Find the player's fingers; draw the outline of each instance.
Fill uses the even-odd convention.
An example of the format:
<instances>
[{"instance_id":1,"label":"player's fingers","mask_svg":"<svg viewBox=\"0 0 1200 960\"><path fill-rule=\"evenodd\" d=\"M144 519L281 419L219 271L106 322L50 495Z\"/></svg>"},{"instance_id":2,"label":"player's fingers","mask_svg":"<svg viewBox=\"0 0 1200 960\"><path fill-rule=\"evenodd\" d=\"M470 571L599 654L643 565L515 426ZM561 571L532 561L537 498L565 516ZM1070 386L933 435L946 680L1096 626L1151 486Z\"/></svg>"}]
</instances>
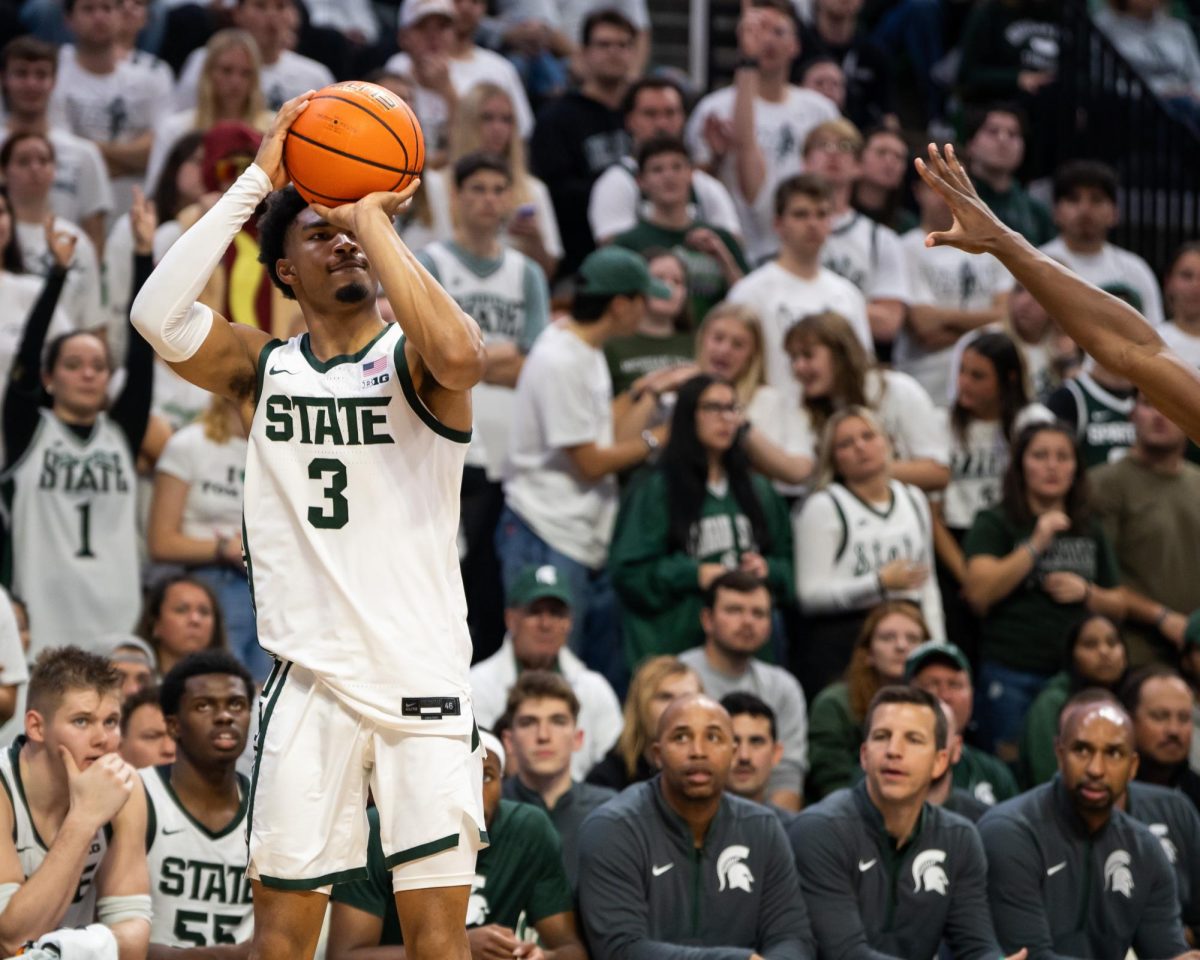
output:
<instances>
[{"instance_id":1,"label":"player's fingers","mask_svg":"<svg viewBox=\"0 0 1200 960\"><path fill-rule=\"evenodd\" d=\"M948 186L940 176L921 158L915 159L915 166L919 175L928 185L940 194L944 196L949 190Z\"/></svg>"},{"instance_id":2,"label":"player's fingers","mask_svg":"<svg viewBox=\"0 0 1200 960\"><path fill-rule=\"evenodd\" d=\"M328 221L330 220L331 208L319 203L314 202L310 204L310 208L320 217L324 220Z\"/></svg>"},{"instance_id":3,"label":"player's fingers","mask_svg":"<svg viewBox=\"0 0 1200 960\"><path fill-rule=\"evenodd\" d=\"M403 189L397 192L398 202L404 202L412 198L420 187L422 182L420 177L414 177L412 181Z\"/></svg>"},{"instance_id":4,"label":"player's fingers","mask_svg":"<svg viewBox=\"0 0 1200 960\"><path fill-rule=\"evenodd\" d=\"M926 235L925 247L948 246L955 246L953 235L948 232L932 232Z\"/></svg>"}]
</instances>

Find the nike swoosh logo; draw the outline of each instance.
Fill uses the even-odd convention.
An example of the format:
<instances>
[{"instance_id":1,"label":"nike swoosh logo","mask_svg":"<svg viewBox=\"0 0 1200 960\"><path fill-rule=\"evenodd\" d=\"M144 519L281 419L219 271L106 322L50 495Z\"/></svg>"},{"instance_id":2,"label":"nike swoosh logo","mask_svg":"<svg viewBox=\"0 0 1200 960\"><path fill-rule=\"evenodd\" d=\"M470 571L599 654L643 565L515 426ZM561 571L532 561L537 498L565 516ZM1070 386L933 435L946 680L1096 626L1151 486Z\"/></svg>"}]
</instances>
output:
<instances>
[{"instance_id":1,"label":"nike swoosh logo","mask_svg":"<svg viewBox=\"0 0 1200 960\"><path fill-rule=\"evenodd\" d=\"M659 866L652 866L652 873L655 878L664 874L674 867L675 864L672 862L665 865Z\"/></svg>"},{"instance_id":2,"label":"nike swoosh logo","mask_svg":"<svg viewBox=\"0 0 1200 960\"><path fill-rule=\"evenodd\" d=\"M291 375L296 372L279 368L272 368L268 371L271 375L284 374Z\"/></svg>"},{"instance_id":3,"label":"nike swoosh logo","mask_svg":"<svg viewBox=\"0 0 1200 960\"><path fill-rule=\"evenodd\" d=\"M162 832L163 836L168 836L178 834L184 832L185 828L177 828L173 830L168 830L164 828Z\"/></svg>"},{"instance_id":4,"label":"nike swoosh logo","mask_svg":"<svg viewBox=\"0 0 1200 960\"><path fill-rule=\"evenodd\" d=\"M872 868L877 863L877 857L867 861L860 860L858 863L858 868L861 872L865 872Z\"/></svg>"},{"instance_id":5,"label":"nike swoosh logo","mask_svg":"<svg viewBox=\"0 0 1200 960\"><path fill-rule=\"evenodd\" d=\"M1066 867L1067 863L1065 861L1047 869L1046 875L1051 877Z\"/></svg>"}]
</instances>

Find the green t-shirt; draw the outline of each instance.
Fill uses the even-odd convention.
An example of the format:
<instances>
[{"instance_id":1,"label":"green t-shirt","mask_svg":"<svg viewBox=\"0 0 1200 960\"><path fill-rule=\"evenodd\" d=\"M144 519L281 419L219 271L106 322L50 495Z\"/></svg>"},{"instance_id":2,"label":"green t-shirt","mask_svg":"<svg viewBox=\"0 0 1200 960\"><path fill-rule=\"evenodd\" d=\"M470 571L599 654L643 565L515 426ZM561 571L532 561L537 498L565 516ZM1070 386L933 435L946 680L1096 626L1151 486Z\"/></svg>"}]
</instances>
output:
<instances>
[{"instance_id":1,"label":"green t-shirt","mask_svg":"<svg viewBox=\"0 0 1200 960\"><path fill-rule=\"evenodd\" d=\"M1031 572L1009 595L997 601L983 618L981 630L981 652L984 659L991 660L1011 669L1048 675L1059 669L1064 661L1067 631L1087 612L1084 603L1057 604L1041 586L1042 577L1053 572L1072 572L1103 588L1116 587L1120 580L1112 546L1097 521L1090 520L1082 533L1067 532L1057 536ZM975 555L1006 556L1032 535L1034 523L1019 528L1013 525L1000 506L979 511L963 542L963 551L968 560Z\"/></svg>"},{"instance_id":2,"label":"green t-shirt","mask_svg":"<svg viewBox=\"0 0 1200 960\"><path fill-rule=\"evenodd\" d=\"M992 754L964 744L959 762L954 766L952 774L953 785L968 792L977 800L989 806L1016 796L1018 792L1016 781L1006 764Z\"/></svg>"},{"instance_id":3,"label":"green t-shirt","mask_svg":"<svg viewBox=\"0 0 1200 960\"><path fill-rule=\"evenodd\" d=\"M695 341L694 332L673 333L665 337L652 336L642 333L613 338L605 343L604 352L613 383L613 395L617 395L629 389L635 381L645 374L692 361L695 355Z\"/></svg>"},{"instance_id":4,"label":"green t-shirt","mask_svg":"<svg viewBox=\"0 0 1200 960\"><path fill-rule=\"evenodd\" d=\"M467 928L497 923L508 927L522 937L525 929L551 916L573 910L571 888L564 869L558 835L545 812L527 804L501 799L495 816L488 828L490 845L479 852L468 907ZM377 808L368 809L370 830L366 879L334 884L331 898L383 919L380 946L403 944L393 891L391 871L385 866Z\"/></svg>"},{"instance_id":5,"label":"green t-shirt","mask_svg":"<svg viewBox=\"0 0 1200 960\"><path fill-rule=\"evenodd\" d=\"M698 325L710 308L723 299L731 286L727 280L716 258L686 245L685 238L691 230L702 227L710 229L719 237L743 272L750 272L739 242L727 230L700 222L693 223L687 229L668 229L640 219L636 226L613 238L613 244L641 253L652 248L666 248L676 253L684 260L688 273L688 288L694 323Z\"/></svg>"},{"instance_id":6,"label":"green t-shirt","mask_svg":"<svg viewBox=\"0 0 1200 960\"><path fill-rule=\"evenodd\" d=\"M1044 204L1034 198L1019 184L1014 182L1008 191L1001 193L994 190L981 180L975 179L975 185L981 198L1004 224L1021 234L1035 247L1051 241L1057 234L1051 213Z\"/></svg>"}]
</instances>

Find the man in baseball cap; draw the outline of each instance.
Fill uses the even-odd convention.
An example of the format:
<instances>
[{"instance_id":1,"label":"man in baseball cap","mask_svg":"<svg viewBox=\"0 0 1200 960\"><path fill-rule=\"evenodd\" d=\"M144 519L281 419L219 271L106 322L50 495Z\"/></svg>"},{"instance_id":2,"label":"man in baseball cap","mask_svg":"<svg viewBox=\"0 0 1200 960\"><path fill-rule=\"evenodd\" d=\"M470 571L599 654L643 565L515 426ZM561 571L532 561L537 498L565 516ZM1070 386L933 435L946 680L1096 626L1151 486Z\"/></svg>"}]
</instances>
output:
<instances>
[{"instance_id":1,"label":"man in baseball cap","mask_svg":"<svg viewBox=\"0 0 1200 960\"><path fill-rule=\"evenodd\" d=\"M973 711L973 689L969 663L964 653L953 643L929 641L913 649L906 660L905 677L910 684L935 695L949 706L954 713L956 729L965 734ZM953 767L953 786L970 792L977 800L989 806L1016 795L1018 790L1011 772L998 758L963 743L961 759Z\"/></svg>"}]
</instances>

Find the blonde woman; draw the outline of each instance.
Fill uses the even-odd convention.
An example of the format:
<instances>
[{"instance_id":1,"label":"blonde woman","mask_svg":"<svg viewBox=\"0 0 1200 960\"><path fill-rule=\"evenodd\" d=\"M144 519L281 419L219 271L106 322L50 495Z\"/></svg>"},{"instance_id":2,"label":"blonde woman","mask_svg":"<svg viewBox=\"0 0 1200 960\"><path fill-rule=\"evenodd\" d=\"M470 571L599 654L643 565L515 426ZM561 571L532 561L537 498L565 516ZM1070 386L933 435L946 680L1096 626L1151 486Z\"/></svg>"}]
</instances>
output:
<instances>
[{"instance_id":1,"label":"blonde woman","mask_svg":"<svg viewBox=\"0 0 1200 960\"><path fill-rule=\"evenodd\" d=\"M169 151L179 137L190 131L205 132L221 120L236 120L264 132L268 131L273 114L267 110L260 86L261 59L257 44L248 32L238 29L223 29L214 34L207 43L204 66L198 83L197 107L168 114L156 128L146 173L146 190L151 193L156 187L159 173Z\"/></svg>"},{"instance_id":2,"label":"blonde woman","mask_svg":"<svg viewBox=\"0 0 1200 960\"><path fill-rule=\"evenodd\" d=\"M885 600L906 599L918 604L934 639L944 639L943 614L936 578L931 575L934 558L930 507L922 491L891 477L892 452L882 422L874 412L863 406L850 406L831 416L822 438L817 470L817 488L793 519L798 601L806 622L802 641L794 651L794 671L808 691L817 691L841 675L847 665L857 636L870 608Z\"/></svg>"},{"instance_id":3,"label":"blonde woman","mask_svg":"<svg viewBox=\"0 0 1200 960\"><path fill-rule=\"evenodd\" d=\"M654 739L660 717L673 700L684 695L703 692L699 676L689 667L673 656L661 655L645 659L637 669L631 681L623 709L624 726L617 743L606 758L595 766L587 778L587 782L620 790L632 784L649 779L657 772L650 758L650 748Z\"/></svg>"},{"instance_id":4,"label":"blonde woman","mask_svg":"<svg viewBox=\"0 0 1200 960\"><path fill-rule=\"evenodd\" d=\"M224 614L231 648L261 683L270 669L269 657L258 646L249 588L242 556L241 524L243 481L247 444L245 428L237 406L215 395L199 420L173 434L157 463L148 532L148 546L152 560L185 566L190 576L210 586Z\"/></svg>"},{"instance_id":5,"label":"blonde woman","mask_svg":"<svg viewBox=\"0 0 1200 960\"><path fill-rule=\"evenodd\" d=\"M535 261L551 277L564 250L549 192L544 183L529 173L525 145L517 131L516 114L509 94L502 87L486 82L473 86L459 102L450 128L448 164L442 168L426 171L422 181L429 206L430 236L424 241L452 239L454 230L453 207L453 167L460 158L475 152L493 153L506 161L512 174L512 210L505 239L506 243ZM402 231L406 241L412 247L410 233Z\"/></svg>"}]
</instances>

